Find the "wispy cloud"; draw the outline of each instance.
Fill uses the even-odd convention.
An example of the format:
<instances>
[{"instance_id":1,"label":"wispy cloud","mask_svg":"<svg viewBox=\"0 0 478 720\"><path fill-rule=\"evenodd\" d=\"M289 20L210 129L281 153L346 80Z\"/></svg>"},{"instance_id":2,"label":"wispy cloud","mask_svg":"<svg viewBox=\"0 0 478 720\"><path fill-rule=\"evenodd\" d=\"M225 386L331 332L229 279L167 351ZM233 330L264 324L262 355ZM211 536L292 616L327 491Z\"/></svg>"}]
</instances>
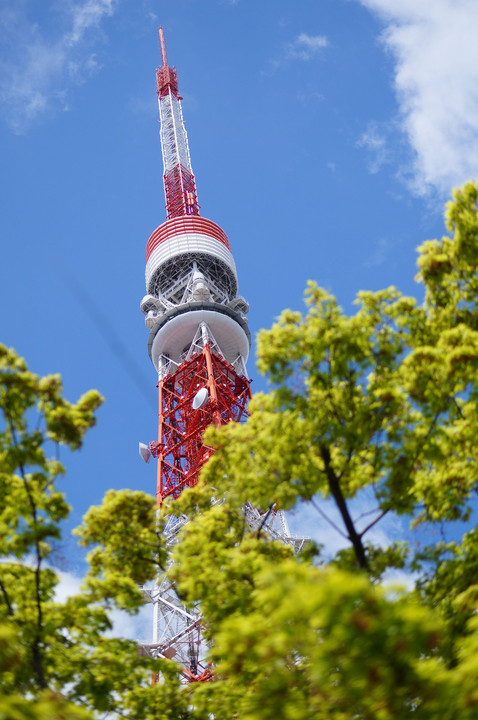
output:
<instances>
[{"instance_id":1,"label":"wispy cloud","mask_svg":"<svg viewBox=\"0 0 478 720\"><path fill-rule=\"evenodd\" d=\"M70 86L83 81L98 69L99 62L92 48L93 32L98 30L104 18L112 16L119 0L80 0L61 6L63 31L52 39L42 25L29 19L26 4L20 0L5 0L0 8L0 42L3 49L0 58L0 97L2 118L15 133L22 134L40 117L51 110L68 108L67 97ZM54 7L52 3L47 10L47 17L53 15Z\"/></svg>"},{"instance_id":2,"label":"wispy cloud","mask_svg":"<svg viewBox=\"0 0 478 720\"><path fill-rule=\"evenodd\" d=\"M329 46L329 42L326 36L322 35L311 36L306 33L300 33L294 40L286 45L285 54L288 59L308 60L310 59L324 48Z\"/></svg>"},{"instance_id":3,"label":"wispy cloud","mask_svg":"<svg viewBox=\"0 0 478 720\"><path fill-rule=\"evenodd\" d=\"M310 60L324 49L331 45L325 35L310 35L304 32L299 34L296 38L284 45L280 57L269 60L269 70L274 71L283 65L289 62L298 60L302 61L306 61Z\"/></svg>"},{"instance_id":4,"label":"wispy cloud","mask_svg":"<svg viewBox=\"0 0 478 720\"><path fill-rule=\"evenodd\" d=\"M297 99L304 104L320 102L324 100L325 96L321 93L317 91L312 91L308 92L297 92Z\"/></svg>"},{"instance_id":5,"label":"wispy cloud","mask_svg":"<svg viewBox=\"0 0 478 720\"><path fill-rule=\"evenodd\" d=\"M373 268L382 266L386 261L390 253L392 247L392 243L389 238L383 237L378 239L374 249L370 255L363 261L362 265L366 268Z\"/></svg>"},{"instance_id":6,"label":"wispy cloud","mask_svg":"<svg viewBox=\"0 0 478 720\"><path fill-rule=\"evenodd\" d=\"M423 195L434 189L447 194L451 186L478 177L478 44L476 40L478 28L478 3L474 0L436 0L427 3L414 0L358 0L366 7L380 17L385 27L382 36L383 43L394 59L394 86L399 105L401 125L411 147L414 157L409 175L412 188L416 194Z\"/></svg>"},{"instance_id":7,"label":"wispy cloud","mask_svg":"<svg viewBox=\"0 0 478 720\"><path fill-rule=\"evenodd\" d=\"M389 162L391 155L386 135L380 131L375 123L370 123L368 128L360 137L357 142L357 146L367 150L369 157L369 173L374 174L379 172L383 165Z\"/></svg>"}]
</instances>

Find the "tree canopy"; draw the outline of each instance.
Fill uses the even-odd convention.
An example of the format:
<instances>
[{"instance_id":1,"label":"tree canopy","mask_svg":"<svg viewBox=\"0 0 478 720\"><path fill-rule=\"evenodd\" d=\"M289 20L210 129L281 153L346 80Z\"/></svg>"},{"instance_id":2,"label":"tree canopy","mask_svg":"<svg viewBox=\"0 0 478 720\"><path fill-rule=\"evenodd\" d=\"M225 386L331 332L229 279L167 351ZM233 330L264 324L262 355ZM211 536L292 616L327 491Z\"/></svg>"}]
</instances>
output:
<instances>
[{"instance_id":1,"label":"tree canopy","mask_svg":"<svg viewBox=\"0 0 478 720\"><path fill-rule=\"evenodd\" d=\"M270 392L255 394L247 423L208 429L205 440L215 451L204 468L199 485L163 507L157 520L152 497L134 491L108 491L102 506L90 509L78 533L82 544L90 548L88 572L81 593L60 603L55 600L56 573L49 560L50 548L69 509L58 485L63 466L46 456L49 442L78 448L101 400L97 393L88 393L73 406L63 399L59 377L37 378L11 350L0 349L0 406L4 417L0 433L0 668L0 718L85 718L108 712L129 718L283 720L389 720L403 718L478 719L478 528L476 524L478 405L478 185L470 183L456 192L446 211L447 236L419 247L417 280L425 286L423 303L394 289L358 293L356 314L345 315L332 295L310 282L306 294L307 313L285 311L270 330L259 333L258 368L270 381ZM112 607L135 613L143 601L139 586L166 571L186 604L200 603L215 676L209 683L180 685L173 661L139 657L133 642L110 637ZM343 539L338 552L311 542L301 554L248 528L243 512L246 501L261 509L310 507L321 519L325 514ZM161 524L168 513L189 515L180 543L168 553L161 536ZM376 529L395 516L403 529L403 538L377 541ZM409 582L403 587L386 583L391 571L400 569ZM41 418L40 429L28 429L34 408ZM367 515L357 516L357 502L367 505ZM161 681L151 686L151 672L160 672Z\"/></svg>"}]
</instances>

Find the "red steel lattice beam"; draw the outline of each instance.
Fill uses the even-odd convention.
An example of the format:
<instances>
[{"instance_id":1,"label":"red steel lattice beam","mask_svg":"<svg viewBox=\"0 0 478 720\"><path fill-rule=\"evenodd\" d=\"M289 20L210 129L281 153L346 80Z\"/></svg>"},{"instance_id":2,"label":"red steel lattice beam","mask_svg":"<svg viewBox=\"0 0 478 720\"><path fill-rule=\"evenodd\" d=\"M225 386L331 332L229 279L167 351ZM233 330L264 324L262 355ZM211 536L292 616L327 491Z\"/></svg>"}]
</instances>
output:
<instances>
[{"instance_id":1,"label":"red steel lattice beam","mask_svg":"<svg viewBox=\"0 0 478 720\"><path fill-rule=\"evenodd\" d=\"M157 499L159 507L166 496L177 498L185 487L193 487L197 484L200 470L213 451L202 442L204 432L211 423L217 426L233 421L237 422L247 418L247 404L250 397L250 385L248 379L238 374L233 367L217 354L213 353L207 343L202 352L180 366L176 371L159 382L159 432L157 448L158 466ZM207 403L197 410L193 409L193 399L201 388L207 388L209 397Z\"/></svg>"},{"instance_id":2,"label":"red steel lattice beam","mask_svg":"<svg viewBox=\"0 0 478 720\"><path fill-rule=\"evenodd\" d=\"M166 200L167 220L186 215L199 215L199 208L195 179L194 175L179 163L163 176Z\"/></svg>"}]
</instances>

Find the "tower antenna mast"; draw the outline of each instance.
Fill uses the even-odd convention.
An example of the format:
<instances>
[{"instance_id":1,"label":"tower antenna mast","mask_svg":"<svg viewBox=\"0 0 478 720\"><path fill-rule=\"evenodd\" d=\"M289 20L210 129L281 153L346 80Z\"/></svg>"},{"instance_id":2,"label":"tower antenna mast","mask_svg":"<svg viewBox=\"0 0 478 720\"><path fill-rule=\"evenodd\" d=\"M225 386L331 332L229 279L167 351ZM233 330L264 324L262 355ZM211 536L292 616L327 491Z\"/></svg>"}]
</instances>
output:
<instances>
[{"instance_id":1,"label":"tower antenna mast","mask_svg":"<svg viewBox=\"0 0 478 720\"><path fill-rule=\"evenodd\" d=\"M181 109L181 98L178 91L178 82L176 69L168 65L165 39L163 28L159 27L159 36L162 64L156 71L156 78L160 117L160 132L163 161L163 178L167 219L191 215L199 215L199 207L194 174L191 165L188 142Z\"/></svg>"},{"instance_id":2,"label":"tower antenna mast","mask_svg":"<svg viewBox=\"0 0 478 720\"><path fill-rule=\"evenodd\" d=\"M149 334L148 350L158 377L159 405L158 441L139 446L142 457L148 461L150 454L158 458L157 493L158 507L167 496L177 498L185 488L196 485L200 470L212 451L201 440L208 425L244 420L251 388L245 369L250 347L250 336L246 316L248 304L238 293L237 273L228 237L216 223L199 215L195 176L192 170L187 136L183 120L176 69L168 65L164 29L159 27L159 37L162 65L155 71L160 119L160 134L163 163L163 177L167 219L151 234L146 247L146 294L141 304ZM174 658L179 664L185 679L195 681L210 678L210 671L204 659L200 615L184 608L165 578L151 594L154 611L153 645L155 654ZM174 543L186 518L170 518L166 526L167 542Z\"/></svg>"},{"instance_id":3,"label":"tower antenna mast","mask_svg":"<svg viewBox=\"0 0 478 720\"><path fill-rule=\"evenodd\" d=\"M203 443L203 435L208 426L241 421L247 417L247 404L250 397L250 383L245 369L251 343L247 320L248 304L238 293L237 273L228 237L217 224L199 214L195 179L191 165L187 136L183 120L176 70L168 65L163 27L159 29L162 65L156 69L156 77L160 119L160 134L164 169L163 174L167 219L151 234L146 247L146 295L140 304L149 333L148 350L158 378L159 406L158 440L145 445L140 443L140 453L147 462L152 454L157 460L157 499L159 508L166 497L178 498L184 489L197 485L200 470L213 451ZM179 663L184 678L190 681L201 681L211 677L203 646L200 613L184 607L176 596L169 580L165 578L149 593L154 610L153 644L147 647L154 655L172 658ZM269 529L279 539L292 543L283 514L274 512L265 519L259 511L247 505L245 511L250 527ZM166 523L166 542L173 545L188 518L171 516ZM278 529L273 530L273 522L279 523Z\"/></svg>"}]
</instances>

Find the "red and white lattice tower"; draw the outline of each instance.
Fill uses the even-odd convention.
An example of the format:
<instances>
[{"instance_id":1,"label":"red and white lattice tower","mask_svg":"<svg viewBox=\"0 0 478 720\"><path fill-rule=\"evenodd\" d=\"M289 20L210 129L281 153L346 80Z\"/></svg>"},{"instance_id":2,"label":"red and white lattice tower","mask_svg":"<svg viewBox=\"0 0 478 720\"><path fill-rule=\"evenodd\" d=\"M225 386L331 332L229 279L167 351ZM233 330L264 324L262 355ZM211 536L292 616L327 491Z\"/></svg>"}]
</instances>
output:
<instances>
[{"instance_id":1,"label":"red and white lattice tower","mask_svg":"<svg viewBox=\"0 0 478 720\"><path fill-rule=\"evenodd\" d=\"M177 498L184 489L197 484L199 472L212 451L202 441L203 432L211 424L219 425L245 419L250 392L246 363L250 347L250 337L246 317L248 303L239 295L236 269L227 235L216 223L200 216L195 179L191 165L187 136L183 121L176 69L168 65L163 30L159 28L162 63L156 73L167 220L152 233L146 248L146 295L140 304L150 333L148 346L151 359L158 374L159 404L159 440L139 449L145 460L152 454L158 459L157 484L158 508L167 497ZM153 643L145 648L154 655L175 659L180 665L184 678L193 681L207 680L211 674L204 657L200 613L184 609L167 580L162 580L154 589L145 593L154 606ZM264 526L269 534L297 546L297 540L291 537L283 514L279 512L268 513L267 517L251 506L245 508L250 527ZM187 518L170 517L166 529L167 543L174 543Z\"/></svg>"}]
</instances>

